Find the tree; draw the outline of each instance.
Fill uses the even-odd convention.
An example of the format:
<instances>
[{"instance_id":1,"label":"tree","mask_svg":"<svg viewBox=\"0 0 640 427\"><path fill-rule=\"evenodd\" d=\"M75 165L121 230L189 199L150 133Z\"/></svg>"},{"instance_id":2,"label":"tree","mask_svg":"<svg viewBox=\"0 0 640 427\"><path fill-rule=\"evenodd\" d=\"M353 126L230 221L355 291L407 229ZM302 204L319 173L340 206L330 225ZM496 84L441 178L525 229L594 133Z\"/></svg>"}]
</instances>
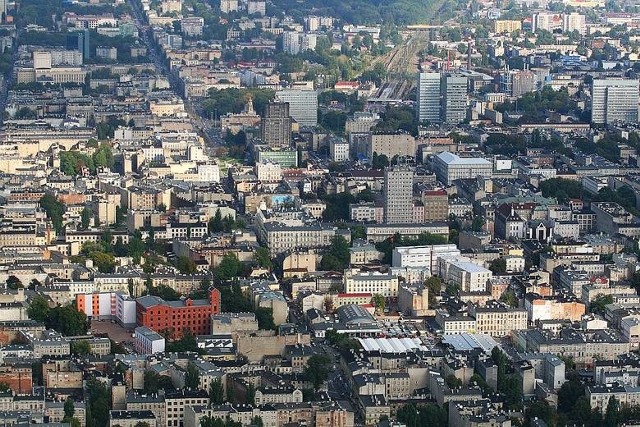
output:
<instances>
[{"instance_id":1,"label":"tree","mask_svg":"<svg viewBox=\"0 0 640 427\"><path fill-rule=\"evenodd\" d=\"M8 289L16 290L17 289L24 288L23 284L22 283L16 276L12 275L10 275L7 279L6 284Z\"/></svg>"},{"instance_id":2,"label":"tree","mask_svg":"<svg viewBox=\"0 0 640 427\"><path fill-rule=\"evenodd\" d=\"M270 254L268 249L264 247L258 247L254 253L254 258L257 264L261 267L270 270L272 269L273 265Z\"/></svg>"},{"instance_id":3,"label":"tree","mask_svg":"<svg viewBox=\"0 0 640 427\"><path fill-rule=\"evenodd\" d=\"M50 309L49 304L47 300L44 296L40 295L36 295L32 300L27 310L27 313L30 319L39 322L44 323L48 318Z\"/></svg>"},{"instance_id":4,"label":"tree","mask_svg":"<svg viewBox=\"0 0 640 427\"><path fill-rule=\"evenodd\" d=\"M495 259L490 262L489 268L493 273L497 275L500 274L505 274L506 272L506 259L501 257Z\"/></svg>"},{"instance_id":5,"label":"tree","mask_svg":"<svg viewBox=\"0 0 640 427\"><path fill-rule=\"evenodd\" d=\"M429 305L434 304L437 296L441 294L442 287L442 283L440 278L436 276L431 276L425 281L425 285L428 289Z\"/></svg>"},{"instance_id":6,"label":"tree","mask_svg":"<svg viewBox=\"0 0 640 427\"><path fill-rule=\"evenodd\" d=\"M216 378L211 382L209 392L209 396L211 400L211 403L216 405L224 403L224 388L222 382L220 378Z\"/></svg>"},{"instance_id":7,"label":"tree","mask_svg":"<svg viewBox=\"0 0 640 427\"><path fill-rule=\"evenodd\" d=\"M194 363L191 362L187 365L187 369L185 375L185 387L188 389L198 389L200 381L200 375L198 369Z\"/></svg>"},{"instance_id":8,"label":"tree","mask_svg":"<svg viewBox=\"0 0 640 427\"><path fill-rule=\"evenodd\" d=\"M513 291L509 289L507 289L502 295L500 298L501 301L512 307L518 307L519 303L519 301L517 297Z\"/></svg>"},{"instance_id":9,"label":"tree","mask_svg":"<svg viewBox=\"0 0 640 427\"><path fill-rule=\"evenodd\" d=\"M220 209L217 209L215 215L214 213L214 217L209 220L208 225L208 230L210 234L214 233L218 233L222 231L223 231L222 218Z\"/></svg>"},{"instance_id":10,"label":"tree","mask_svg":"<svg viewBox=\"0 0 640 427\"><path fill-rule=\"evenodd\" d=\"M447 385L450 389L456 389L461 388L463 384L462 381L453 374L449 374L445 379L445 381Z\"/></svg>"},{"instance_id":11,"label":"tree","mask_svg":"<svg viewBox=\"0 0 640 427\"><path fill-rule=\"evenodd\" d=\"M549 405L546 401L541 400L537 400L527 407L525 414L525 425L531 425L531 421L535 419L541 419L550 427L555 427L557 424L557 419L558 415L555 409Z\"/></svg>"},{"instance_id":12,"label":"tree","mask_svg":"<svg viewBox=\"0 0 640 427\"><path fill-rule=\"evenodd\" d=\"M93 215L93 212L88 208L86 207L82 210L81 215L81 224L82 228L86 230L87 229L89 228L91 219Z\"/></svg>"},{"instance_id":13,"label":"tree","mask_svg":"<svg viewBox=\"0 0 640 427\"><path fill-rule=\"evenodd\" d=\"M330 371L331 359L326 354L313 354L307 361L307 366L305 369L305 373L316 390L316 392L328 377Z\"/></svg>"},{"instance_id":14,"label":"tree","mask_svg":"<svg viewBox=\"0 0 640 427\"><path fill-rule=\"evenodd\" d=\"M374 294L372 298L372 302L377 312L380 313L384 311L386 301L385 300L384 296L383 296L379 294Z\"/></svg>"},{"instance_id":15,"label":"tree","mask_svg":"<svg viewBox=\"0 0 640 427\"><path fill-rule=\"evenodd\" d=\"M256 317L258 323L259 329L266 330L275 330L276 326L273 319L273 311L271 308L263 307L259 307L254 310Z\"/></svg>"},{"instance_id":16,"label":"tree","mask_svg":"<svg viewBox=\"0 0 640 427\"><path fill-rule=\"evenodd\" d=\"M225 254L220 263L217 270L218 278L223 281L229 280L233 278L238 276L242 270L242 264L238 259L236 253L229 253Z\"/></svg>"},{"instance_id":17,"label":"tree","mask_svg":"<svg viewBox=\"0 0 640 427\"><path fill-rule=\"evenodd\" d=\"M77 340L72 343L71 347L72 353L78 355L82 356L90 354L91 350L89 342L86 340Z\"/></svg>"},{"instance_id":18,"label":"tree","mask_svg":"<svg viewBox=\"0 0 640 427\"><path fill-rule=\"evenodd\" d=\"M561 387L558 392L558 408L559 412L565 413L569 413L576 404L579 398L585 395L585 385L581 382L577 380L571 380L564 383Z\"/></svg>"},{"instance_id":19,"label":"tree","mask_svg":"<svg viewBox=\"0 0 640 427\"><path fill-rule=\"evenodd\" d=\"M59 306L49 310L49 315L46 321L46 326L55 330L66 336L77 336L86 334L89 327L89 323L85 314L79 311L72 305L68 305L61 307Z\"/></svg>"},{"instance_id":20,"label":"tree","mask_svg":"<svg viewBox=\"0 0 640 427\"><path fill-rule=\"evenodd\" d=\"M73 417L75 413L74 400L69 397L65 400L64 407L64 418L69 419L73 418Z\"/></svg>"},{"instance_id":21,"label":"tree","mask_svg":"<svg viewBox=\"0 0 640 427\"><path fill-rule=\"evenodd\" d=\"M599 314L603 314L605 310L605 306L613 303L613 299L612 295L605 295L599 294L591 303L589 307L591 312Z\"/></svg>"},{"instance_id":22,"label":"tree","mask_svg":"<svg viewBox=\"0 0 640 427\"><path fill-rule=\"evenodd\" d=\"M328 271L341 271L348 267L350 258L349 245L345 238L339 235L335 235L331 240L331 243L327 251L322 258L320 265L321 270Z\"/></svg>"},{"instance_id":23,"label":"tree","mask_svg":"<svg viewBox=\"0 0 640 427\"><path fill-rule=\"evenodd\" d=\"M193 274L197 271L197 267L195 262L191 259L185 256L179 256L176 262L176 266L179 271L184 274Z\"/></svg>"},{"instance_id":24,"label":"tree","mask_svg":"<svg viewBox=\"0 0 640 427\"><path fill-rule=\"evenodd\" d=\"M166 390L170 390L174 388L170 378L167 376L161 375L153 371L149 370L144 372L144 386L143 390L145 394L154 394L162 389Z\"/></svg>"},{"instance_id":25,"label":"tree","mask_svg":"<svg viewBox=\"0 0 640 427\"><path fill-rule=\"evenodd\" d=\"M255 405L255 386L251 383L249 383L247 387L245 398L245 403L251 405Z\"/></svg>"},{"instance_id":26,"label":"tree","mask_svg":"<svg viewBox=\"0 0 640 427\"><path fill-rule=\"evenodd\" d=\"M57 233L61 233L63 231L62 222L62 218L65 210L63 204L54 196L48 193L39 200L40 207L44 210L47 216L52 222L52 224Z\"/></svg>"},{"instance_id":27,"label":"tree","mask_svg":"<svg viewBox=\"0 0 640 427\"><path fill-rule=\"evenodd\" d=\"M618 424L619 412L620 408L619 403L615 396L611 396L608 403L605 414L604 425L607 427L616 427Z\"/></svg>"}]
</instances>

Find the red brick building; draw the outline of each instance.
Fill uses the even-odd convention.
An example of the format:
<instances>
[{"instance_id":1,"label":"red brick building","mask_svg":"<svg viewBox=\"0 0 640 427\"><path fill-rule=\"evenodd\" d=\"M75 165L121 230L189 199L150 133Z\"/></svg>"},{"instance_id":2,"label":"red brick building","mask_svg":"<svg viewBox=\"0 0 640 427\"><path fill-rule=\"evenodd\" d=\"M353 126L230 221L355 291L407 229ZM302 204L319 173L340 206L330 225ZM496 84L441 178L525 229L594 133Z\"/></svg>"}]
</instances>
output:
<instances>
[{"instance_id":1,"label":"red brick building","mask_svg":"<svg viewBox=\"0 0 640 427\"><path fill-rule=\"evenodd\" d=\"M213 287L209 291L209 300L194 300L189 298L177 301L166 301L159 297L149 295L141 297L136 300L136 323L140 326L145 326L159 333L166 332L178 339L182 335L184 328L188 329L195 335L206 335L210 333L211 315L220 313L220 291Z\"/></svg>"},{"instance_id":2,"label":"red brick building","mask_svg":"<svg viewBox=\"0 0 640 427\"><path fill-rule=\"evenodd\" d=\"M4 366L0 367L0 382L3 383L8 384L12 391L18 394L23 394L32 393L33 389L32 372L32 368L30 364L16 364L9 366Z\"/></svg>"}]
</instances>

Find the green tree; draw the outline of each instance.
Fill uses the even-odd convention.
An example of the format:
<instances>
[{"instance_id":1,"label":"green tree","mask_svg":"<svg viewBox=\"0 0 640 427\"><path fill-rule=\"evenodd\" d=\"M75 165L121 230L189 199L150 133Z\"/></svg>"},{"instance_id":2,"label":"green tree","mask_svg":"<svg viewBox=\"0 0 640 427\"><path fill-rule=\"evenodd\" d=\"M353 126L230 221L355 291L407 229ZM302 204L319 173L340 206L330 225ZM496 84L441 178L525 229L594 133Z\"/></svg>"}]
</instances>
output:
<instances>
[{"instance_id":1,"label":"green tree","mask_svg":"<svg viewBox=\"0 0 640 427\"><path fill-rule=\"evenodd\" d=\"M181 299L182 295L171 287L164 285L160 285L156 287L151 287L148 294L157 296L167 301L177 301Z\"/></svg>"},{"instance_id":2,"label":"green tree","mask_svg":"<svg viewBox=\"0 0 640 427\"><path fill-rule=\"evenodd\" d=\"M461 388L463 384L462 381L453 374L449 374L445 379L445 382L450 389L456 389Z\"/></svg>"},{"instance_id":3,"label":"green tree","mask_svg":"<svg viewBox=\"0 0 640 427\"><path fill-rule=\"evenodd\" d=\"M313 354L307 361L307 365L305 369L305 374L317 392L320 387L327 379L330 371L331 361L330 357L324 354Z\"/></svg>"},{"instance_id":4,"label":"green tree","mask_svg":"<svg viewBox=\"0 0 640 427\"><path fill-rule=\"evenodd\" d=\"M604 421L604 425L607 427L616 427L618 424L619 414L620 410L620 406L618 401L615 396L611 396L608 403L606 410Z\"/></svg>"},{"instance_id":5,"label":"green tree","mask_svg":"<svg viewBox=\"0 0 640 427\"><path fill-rule=\"evenodd\" d=\"M530 426L532 421L535 419L541 419L550 427L554 427L557 425L557 421L558 415L556 410L552 407L544 400L537 400L528 406L525 412L525 425Z\"/></svg>"},{"instance_id":6,"label":"green tree","mask_svg":"<svg viewBox=\"0 0 640 427\"><path fill-rule=\"evenodd\" d=\"M493 273L497 275L506 273L506 259L501 257L495 259L490 262L489 268Z\"/></svg>"},{"instance_id":7,"label":"green tree","mask_svg":"<svg viewBox=\"0 0 640 427\"><path fill-rule=\"evenodd\" d=\"M372 300L373 304L376 309L377 312L381 313L383 312L385 307L386 301L383 295L378 294L374 294L372 298Z\"/></svg>"},{"instance_id":8,"label":"green tree","mask_svg":"<svg viewBox=\"0 0 640 427\"><path fill-rule=\"evenodd\" d=\"M245 403L251 405L255 405L255 386L251 383L249 383L247 387L245 398Z\"/></svg>"},{"instance_id":9,"label":"green tree","mask_svg":"<svg viewBox=\"0 0 640 427\"><path fill-rule=\"evenodd\" d=\"M194 274L197 270L197 266L195 262L191 259L185 256L179 256L176 262L176 266L179 271L184 274Z\"/></svg>"},{"instance_id":10,"label":"green tree","mask_svg":"<svg viewBox=\"0 0 640 427\"><path fill-rule=\"evenodd\" d=\"M339 235L336 235L331 239L331 243L328 249L322 258L320 265L321 270L328 271L341 271L348 267L350 258L349 245L345 238Z\"/></svg>"},{"instance_id":11,"label":"green tree","mask_svg":"<svg viewBox=\"0 0 640 427\"><path fill-rule=\"evenodd\" d=\"M517 297L513 291L509 289L507 289L502 295L500 298L500 302L501 301L512 307L518 307L519 303L519 301Z\"/></svg>"},{"instance_id":12,"label":"green tree","mask_svg":"<svg viewBox=\"0 0 640 427\"><path fill-rule=\"evenodd\" d=\"M220 378L215 378L210 385L209 392L209 396L212 404L217 405L224 403L224 388L222 382Z\"/></svg>"},{"instance_id":13,"label":"green tree","mask_svg":"<svg viewBox=\"0 0 640 427\"><path fill-rule=\"evenodd\" d=\"M258 323L259 329L266 330L275 330L276 326L273 319L273 311L271 308L263 307L259 307L254 310L256 317Z\"/></svg>"},{"instance_id":14,"label":"green tree","mask_svg":"<svg viewBox=\"0 0 640 427\"><path fill-rule=\"evenodd\" d=\"M63 335L68 336L73 336L86 335L89 325L85 313L78 311L73 305L59 306L49 310L49 316L45 323L47 327L54 329Z\"/></svg>"},{"instance_id":15,"label":"green tree","mask_svg":"<svg viewBox=\"0 0 640 427\"><path fill-rule=\"evenodd\" d=\"M94 152L92 157L93 163L95 167L100 168L105 168L112 169L115 163L113 153L111 148L108 144L104 143Z\"/></svg>"},{"instance_id":16,"label":"green tree","mask_svg":"<svg viewBox=\"0 0 640 427\"><path fill-rule=\"evenodd\" d=\"M16 290L17 289L24 288L23 284L22 283L16 276L12 275L11 275L7 278L6 283L6 285L8 289Z\"/></svg>"},{"instance_id":17,"label":"green tree","mask_svg":"<svg viewBox=\"0 0 640 427\"><path fill-rule=\"evenodd\" d=\"M70 419L74 417L75 411L74 402L72 398L68 397L65 401L64 406L64 418L66 419Z\"/></svg>"},{"instance_id":18,"label":"green tree","mask_svg":"<svg viewBox=\"0 0 640 427\"><path fill-rule=\"evenodd\" d=\"M218 267L217 272L218 278L223 281L231 280L232 278L236 277L241 273L242 269L242 264L238 259L236 254L231 252L224 255Z\"/></svg>"},{"instance_id":19,"label":"green tree","mask_svg":"<svg viewBox=\"0 0 640 427\"><path fill-rule=\"evenodd\" d=\"M86 207L82 210L81 215L81 225L84 230L88 229L90 225L90 222L93 216L93 212L88 208Z\"/></svg>"},{"instance_id":20,"label":"green tree","mask_svg":"<svg viewBox=\"0 0 640 427\"><path fill-rule=\"evenodd\" d=\"M222 231L223 231L222 217L220 209L217 209L216 212L213 217L209 220L208 225L208 230L210 234L214 233L218 233Z\"/></svg>"},{"instance_id":21,"label":"green tree","mask_svg":"<svg viewBox=\"0 0 640 427\"><path fill-rule=\"evenodd\" d=\"M254 253L254 257L257 264L261 267L270 270L272 269L273 265L270 254L268 249L264 247L258 247Z\"/></svg>"},{"instance_id":22,"label":"green tree","mask_svg":"<svg viewBox=\"0 0 640 427\"><path fill-rule=\"evenodd\" d=\"M194 363L190 362L187 366L187 369L185 375L185 386L187 389L191 389L195 390L199 388L200 378L199 371Z\"/></svg>"},{"instance_id":23,"label":"green tree","mask_svg":"<svg viewBox=\"0 0 640 427\"><path fill-rule=\"evenodd\" d=\"M47 216L52 222L53 227L57 233L61 233L63 231L62 220L63 215L65 211L64 206L56 197L48 193L39 200L39 204L41 208L45 211Z\"/></svg>"},{"instance_id":24,"label":"green tree","mask_svg":"<svg viewBox=\"0 0 640 427\"><path fill-rule=\"evenodd\" d=\"M605 310L605 306L613 303L613 299L612 295L604 295L600 294L596 296L595 301L592 301L589 307L591 312L599 314L604 314Z\"/></svg>"},{"instance_id":25,"label":"green tree","mask_svg":"<svg viewBox=\"0 0 640 427\"><path fill-rule=\"evenodd\" d=\"M143 390L145 394L154 394L162 389L166 390L170 390L174 388L170 378L167 376L161 375L153 371L149 370L144 372L144 386Z\"/></svg>"},{"instance_id":26,"label":"green tree","mask_svg":"<svg viewBox=\"0 0 640 427\"><path fill-rule=\"evenodd\" d=\"M49 304L47 300L43 295L37 295L33 297L27 311L27 313L30 319L43 323L47 321L49 314L50 309Z\"/></svg>"},{"instance_id":27,"label":"green tree","mask_svg":"<svg viewBox=\"0 0 640 427\"><path fill-rule=\"evenodd\" d=\"M86 340L78 340L73 342L71 346L71 350L73 354L82 356L87 355L91 353L90 343Z\"/></svg>"}]
</instances>

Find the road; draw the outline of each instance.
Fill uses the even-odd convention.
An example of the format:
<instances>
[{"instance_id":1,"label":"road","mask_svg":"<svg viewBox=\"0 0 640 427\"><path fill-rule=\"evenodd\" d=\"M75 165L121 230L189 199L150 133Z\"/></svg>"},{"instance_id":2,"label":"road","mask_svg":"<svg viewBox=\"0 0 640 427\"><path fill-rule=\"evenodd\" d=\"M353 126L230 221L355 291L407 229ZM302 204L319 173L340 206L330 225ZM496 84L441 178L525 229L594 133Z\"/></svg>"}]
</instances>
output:
<instances>
[{"instance_id":1,"label":"road","mask_svg":"<svg viewBox=\"0 0 640 427\"><path fill-rule=\"evenodd\" d=\"M219 131L216 127L214 121L203 117L203 111L201 106L197 106L189 99L185 99L184 94L180 92L182 86L178 77L169 67L165 59L160 47L152 38L152 30L150 26L146 24L144 14L137 0L126 0L131 8L140 36L148 51L149 57L159 73L167 77L172 90L175 94L183 99L186 111L196 128L204 138L207 146L207 154L212 155L215 153L215 148L223 144Z\"/></svg>"}]
</instances>

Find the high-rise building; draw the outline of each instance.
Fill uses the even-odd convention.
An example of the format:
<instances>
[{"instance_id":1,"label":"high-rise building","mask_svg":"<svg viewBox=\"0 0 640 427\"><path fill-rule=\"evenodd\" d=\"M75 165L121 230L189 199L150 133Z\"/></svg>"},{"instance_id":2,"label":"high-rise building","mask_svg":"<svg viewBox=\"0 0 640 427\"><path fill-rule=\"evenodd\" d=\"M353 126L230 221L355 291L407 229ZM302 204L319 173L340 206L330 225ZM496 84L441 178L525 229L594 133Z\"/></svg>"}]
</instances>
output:
<instances>
[{"instance_id":1,"label":"high-rise building","mask_svg":"<svg viewBox=\"0 0 640 427\"><path fill-rule=\"evenodd\" d=\"M80 31L69 33L67 36L67 49L74 49L82 52L83 58L84 59L90 58L90 33L88 29L83 30L85 31Z\"/></svg>"},{"instance_id":2,"label":"high-rise building","mask_svg":"<svg viewBox=\"0 0 640 427\"><path fill-rule=\"evenodd\" d=\"M221 0L220 3L220 9L222 13L227 13L234 12L238 11L239 5L239 4L238 0Z\"/></svg>"},{"instance_id":3,"label":"high-rise building","mask_svg":"<svg viewBox=\"0 0 640 427\"><path fill-rule=\"evenodd\" d=\"M638 122L639 86L639 81L636 79L600 79L598 80L593 80L592 89L592 123L597 124L611 124L618 121L623 122Z\"/></svg>"},{"instance_id":4,"label":"high-rise building","mask_svg":"<svg viewBox=\"0 0 640 427\"><path fill-rule=\"evenodd\" d=\"M578 14L580 13L575 13L563 14L563 32L567 32L576 31L583 35L586 33L586 18L584 14Z\"/></svg>"},{"instance_id":5,"label":"high-rise building","mask_svg":"<svg viewBox=\"0 0 640 427\"><path fill-rule=\"evenodd\" d=\"M441 106L442 116L442 122L456 125L467 119L468 99L467 93L468 89L468 77L457 74L449 73L443 75L441 84L442 96Z\"/></svg>"},{"instance_id":6,"label":"high-rise building","mask_svg":"<svg viewBox=\"0 0 640 427\"><path fill-rule=\"evenodd\" d=\"M317 125L317 119L318 103L317 92L314 90L285 89L276 92L276 98L282 102L285 102L289 104L289 111L290 115L299 125L313 127Z\"/></svg>"},{"instance_id":7,"label":"high-rise building","mask_svg":"<svg viewBox=\"0 0 640 427\"><path fill-rule=\"evenodd\" d=\"M283 52L293 55L300 53L301 45L300 33L295 31L287 31L283 32L283 36L282 43Z\"/></svg>"},{"instance_id":8,"label":"high-rise building","mask_svg":"<svg viewBox=\"0 0 640 427\"><path fill-rule=\"evenodd\" d=\"M534 72L527 70L511 70L503 72L500 76L500 90L512 97L519 97L528 92L536 91L537 85L537 77Z\"/></svg>"},{"instance_id":9,"label":"high-rise building","mask_svg":"<svg viewBox=\"0 0 640 427\"><path fill-rule=\"evenodd\" d=\"M272 147L290 146L291 142L291 128L292 120L289 114L289 104L282 102L269 102L266 106L264 116L261 122L261 134L263 142Z\"/></svg>"},{"instance_id":10,"label":"high-rise building","mask_svg":"<svg viewBox=\"0 0 640 427\"><path fill-rule=\"evenodd\" d=\"M435 124L440 122L440 73L434 72L423 72L418 74L417 91L417 117L420 122L427 121Z\"/></svg>"},{"instance_id":11,"label":"high-rise building","mask_svg":"<svg viewBox=\"0 0 640 427\"><path fill-rule=\"evenodd\" d=\"M409 224L413 222L413 189L414 167L402 164L386 168L384 174L384 222L388 224L399 223Z\"/></svg>"}]
</instances>

